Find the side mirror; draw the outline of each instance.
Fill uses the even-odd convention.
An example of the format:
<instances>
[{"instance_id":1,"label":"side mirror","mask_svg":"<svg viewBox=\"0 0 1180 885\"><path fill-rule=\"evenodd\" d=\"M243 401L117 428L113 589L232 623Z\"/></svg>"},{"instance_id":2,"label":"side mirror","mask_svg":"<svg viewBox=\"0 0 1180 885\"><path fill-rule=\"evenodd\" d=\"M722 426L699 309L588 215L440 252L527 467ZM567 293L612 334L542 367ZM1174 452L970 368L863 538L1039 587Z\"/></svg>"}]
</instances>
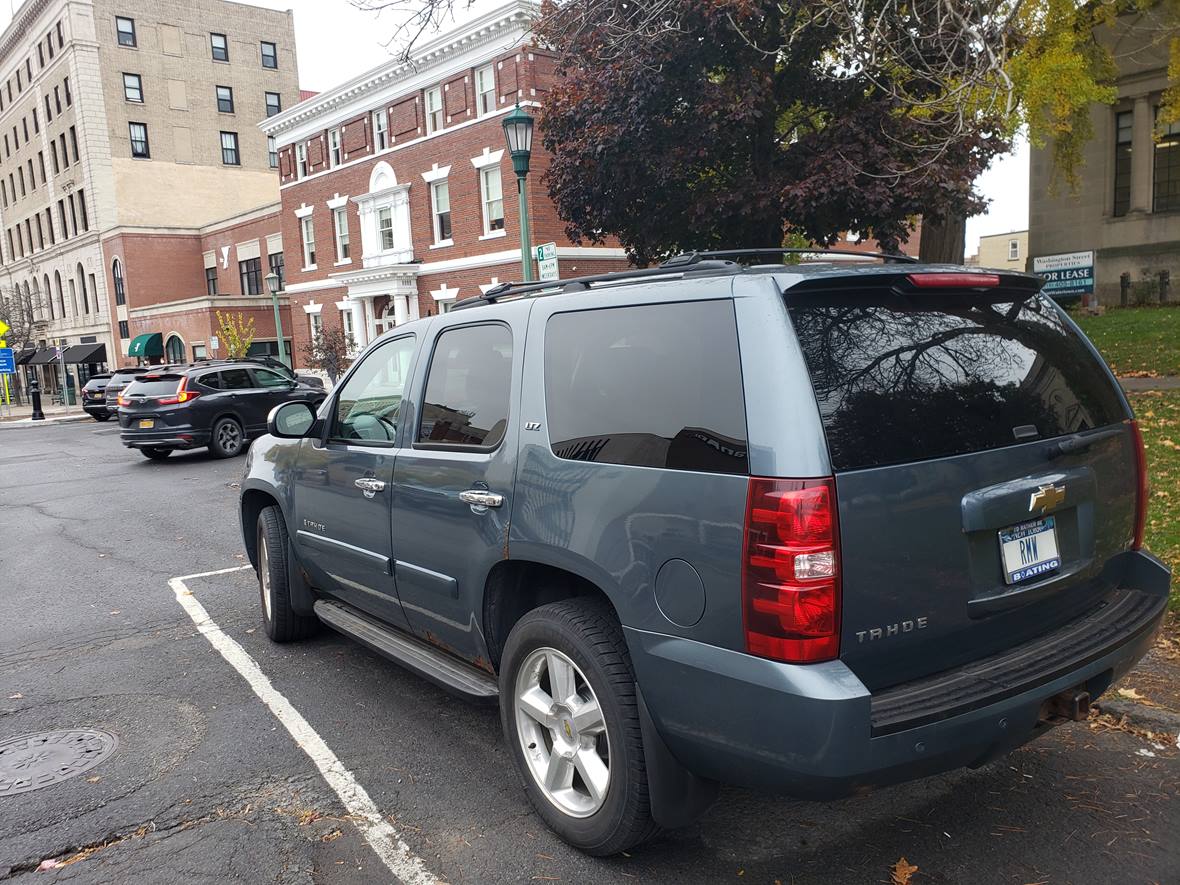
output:
<instances>
[{"instance_id":1,"label":"side mirror","mask_svg":"<svg viewBox=\"0 0 1180 885\"><path fill-rule=\"evenodd\" d=\"M316 412L312 405L303 401L294 401L281 404L272 409L268 417L267 428L269 434L277 438L292 439L303 438L314 424L316 417Z\"/></svg>"}]
</instances>

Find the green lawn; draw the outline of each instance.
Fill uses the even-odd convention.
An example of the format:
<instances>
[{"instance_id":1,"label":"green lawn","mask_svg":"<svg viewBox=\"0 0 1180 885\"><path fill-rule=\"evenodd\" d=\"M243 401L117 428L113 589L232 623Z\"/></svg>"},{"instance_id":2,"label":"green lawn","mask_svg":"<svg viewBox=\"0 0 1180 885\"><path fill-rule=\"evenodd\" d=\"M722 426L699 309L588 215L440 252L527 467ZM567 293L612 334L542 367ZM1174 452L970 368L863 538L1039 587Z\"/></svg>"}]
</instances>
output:
<instances>
[{"instance_id":1,"label":"green lawn","mask_svg":"<svg viewBox=\"0 0 1180 885\"><path fill-rule=\"evenodd\" d=\"M1151 488L1146 537L1147 547L1172 567L1174 575L1180 576L1180 391L1156 391L1135 394L1130 397L1144 437ZM1171 609L1180 613L1180 582L1174 576Z\"/></svg>"},{"instance_id":2,"label":"green lawn","mask_svg":"<svg viewBox=\"0 0 1180 885\"><path fill-rule=\"evenodd\" d=\"M1180 306L1165 307L1109 308L1102 316L1090 316L1075 310L1072 316L1084 332L1094 343L1118 375L1180 375Z\"/></svg>"}]
</instances>

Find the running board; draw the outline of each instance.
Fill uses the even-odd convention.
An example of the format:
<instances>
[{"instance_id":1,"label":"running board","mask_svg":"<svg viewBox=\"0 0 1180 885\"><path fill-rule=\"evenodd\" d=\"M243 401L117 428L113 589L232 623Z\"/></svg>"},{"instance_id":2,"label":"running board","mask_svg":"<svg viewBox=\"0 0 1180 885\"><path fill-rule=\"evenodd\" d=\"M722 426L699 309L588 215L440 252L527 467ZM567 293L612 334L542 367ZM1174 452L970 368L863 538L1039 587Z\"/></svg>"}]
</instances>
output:
<instances>
[{"instance_id":1,"label":"running board","mask_svg":"<svg viewBox=\"0 0 1180 885\"><path fill-rule=\"evenodd\" d=\"M318 599L314 605L314 612L320 620L376 652L449 691L470 700L495 703L498 699L498 683L490 674L455 659L438 649L399 630L385 626L357 609L334 600Z\"/></svg>"}]
</instances>

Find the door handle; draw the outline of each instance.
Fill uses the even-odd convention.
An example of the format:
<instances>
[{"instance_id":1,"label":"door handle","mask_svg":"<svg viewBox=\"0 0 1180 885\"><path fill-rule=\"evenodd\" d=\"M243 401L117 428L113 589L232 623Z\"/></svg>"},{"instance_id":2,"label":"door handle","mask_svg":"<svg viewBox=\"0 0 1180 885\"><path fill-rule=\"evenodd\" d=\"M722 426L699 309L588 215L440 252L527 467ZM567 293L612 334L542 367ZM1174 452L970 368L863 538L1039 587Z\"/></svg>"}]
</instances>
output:
<instances>
[{"instance_id":1,"label":"door handle","mask_svg":"<svg viewBox=\"0 0 1180 885\"><path fill-rule=\"evenodd\" d=\"M373 498L377 492L384 490L386 485L384 481L369 477L363 477L355 480L354 485L363 491L366 498Z\"/></svg>"},{"instance_id":2,"label":"door handle","mask_svg":"<svg viewBox=\"0 0 1180 885\"><path fill-rule=\"evenodd\" d=\"M477 489L464 491L459 494L460 500L473 506L485 507L498 507L502 506L504 500L502 495L497 493Z\"/></svg>"}]
</instances>

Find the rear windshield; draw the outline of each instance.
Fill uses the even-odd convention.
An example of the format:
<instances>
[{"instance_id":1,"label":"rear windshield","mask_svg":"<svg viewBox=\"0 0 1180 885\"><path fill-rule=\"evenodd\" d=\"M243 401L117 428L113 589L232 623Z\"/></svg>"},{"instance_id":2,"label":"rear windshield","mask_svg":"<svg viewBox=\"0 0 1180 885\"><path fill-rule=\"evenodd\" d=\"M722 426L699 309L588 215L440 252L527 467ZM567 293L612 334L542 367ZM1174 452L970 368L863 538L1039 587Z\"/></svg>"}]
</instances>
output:
<instances>
[{"instance_id":1,"label":"rear windshield","mask_svg":"<svg viewBox=\"0 0 1180 885\"><path fill-rule=\"evenodd\" d=\"M1050 302L1040 296L997 294L988 296L936 293L908 296L889 293L854 294L829 292L791 297L788 306L812 380L824 425L834 470L845 470L922 460L1006 446L1112 424L1127 418L1120 396L1096 358Z\"/></svg>"},{"instance_id":2,"label":"rear windshield","mask_svg":"<svg viewBox=\"0 0 1180 885\"><path fill-rule=\"evenodd\" d=\"M168 396L176 393L181 379L180 375L167 375L146 380L141 378L128 385L124 393L126 397L142 396L151 397Z\"/></svg>"},{"instance_id":3,"label":"rear windshield","mask_svg":"<svg viewBox=\"0 0 1180 885\"><path fill-rule=\"evenodd\" d=\"M118 385L119 383L125 385L136 378L140 373L115 373L110 379L109 383Z\"/></svg>"}]
</instances>

